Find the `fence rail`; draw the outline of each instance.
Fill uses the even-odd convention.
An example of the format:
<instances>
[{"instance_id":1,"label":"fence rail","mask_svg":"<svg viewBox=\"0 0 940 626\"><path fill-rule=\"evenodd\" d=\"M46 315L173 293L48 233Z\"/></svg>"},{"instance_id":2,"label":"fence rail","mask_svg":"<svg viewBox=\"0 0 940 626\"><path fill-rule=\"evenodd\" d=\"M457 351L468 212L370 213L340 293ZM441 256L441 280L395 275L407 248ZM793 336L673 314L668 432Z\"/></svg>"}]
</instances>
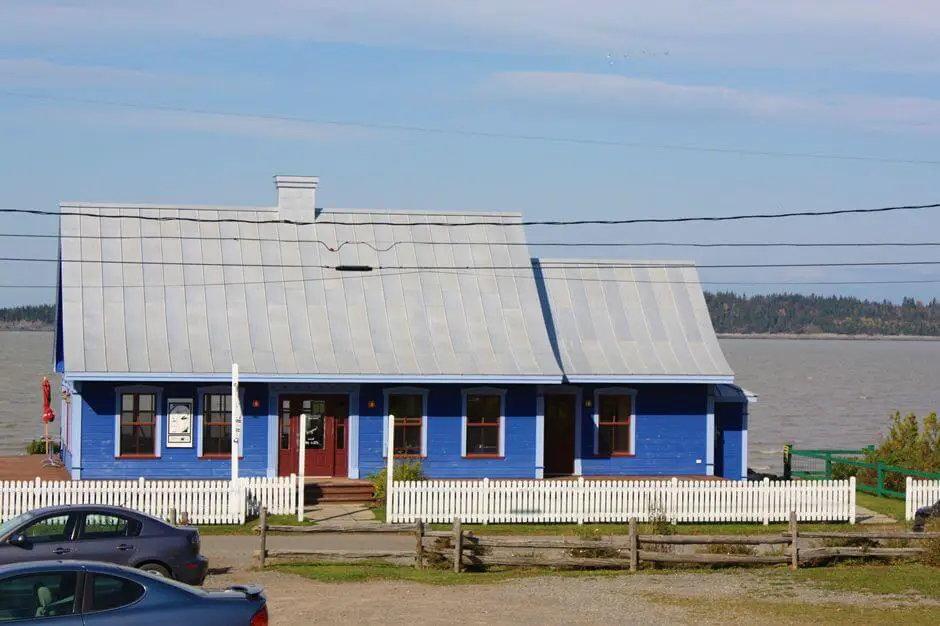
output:
<instances>
[{"instance_id":1,"label":"fence rail","mask_svg":"<svg viewBox=\"0 0 940 626\"><path fill-rule=\"evenodd\" d=\"M905 506L906 520L912 521L918 508L930 506L939 501L940 501L940 480L918 480L908 477L906 483L906 499Z\"/></svg>"},{"instance_id":2,"label":"fence rail","mask_svg":"<svg viewBox=\"0 0 940 626\"><path fill-rule=\"evenodd\" d=\"M856 476L858 480L857 488L861 491L877 496L901 499L905 498L905 493L902 489L906 478L940 480L940 473L909 469L880 462L866 462L867 455L874 450L873 446L863 449L848 450L842 449L796 450L789 444L784 447L784 479L827 480Z\"/></svg>"},{"instance_id":3,"label":"fence rail","mask_svg":"<svg viewBox=\"0 0 940 626\"><path fill-rule=\"evenodd\" d=\"M388 523L412 523L419 519L432 523L447 523L458 517L467 523L581 523L626 522L631 518L641 521L663 518L672 522L786 522L790 511L795 511L800 521L855 521L855 478L840 481L752 482L672 480L580 480L575 481L499 480L462 481L458 480L399 481L393 483L387 515Z\"/></svg>"},{"instance_id":4,"label":"fence rail","mask_svg":"<svg viewBox=\"0 0 940 626\"><path fill-rule=\"evenodd\" d=\"M273 478L242 478L234 483L224 480L147 480L143 479L119 481L44 481L38 478L33 481L0 481L0 522L41 507L72 504L92 504L122 506L169 520L172 510L195 524L244 524L249 514L255 515L263 506L276 515L296 513L297 499L296 476Z\"/></svg>"}]
</instances>

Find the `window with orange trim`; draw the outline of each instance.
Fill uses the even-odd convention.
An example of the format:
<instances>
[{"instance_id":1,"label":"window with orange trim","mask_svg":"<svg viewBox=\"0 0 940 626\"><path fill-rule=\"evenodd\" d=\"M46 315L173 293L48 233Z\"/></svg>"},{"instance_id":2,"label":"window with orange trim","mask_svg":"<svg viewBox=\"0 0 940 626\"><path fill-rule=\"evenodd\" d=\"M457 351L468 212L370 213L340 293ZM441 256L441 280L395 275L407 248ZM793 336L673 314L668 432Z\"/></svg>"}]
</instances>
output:
<instances>
[{"instance_id":1,"label":"window with orange trim","mask_svg":"<svg viewBox=\"0 0 940 626\"><path fill-rule=\"evenodd\" d=\"M126 393L121 395L119 457L153 457L156 453L156 395L151 393Z\"/></svg>"},{"instance_id":2,"label":"window with orange trim","mask_svg":"<svg viewBox=\"0 0 940 626\"><path fill-rule=\"evenodd\" d=\"M631 433L632 398L628 395L600 395L598 410L598 456L622 456L634 454L631 448Z\"/></svg>"}]
</instances>

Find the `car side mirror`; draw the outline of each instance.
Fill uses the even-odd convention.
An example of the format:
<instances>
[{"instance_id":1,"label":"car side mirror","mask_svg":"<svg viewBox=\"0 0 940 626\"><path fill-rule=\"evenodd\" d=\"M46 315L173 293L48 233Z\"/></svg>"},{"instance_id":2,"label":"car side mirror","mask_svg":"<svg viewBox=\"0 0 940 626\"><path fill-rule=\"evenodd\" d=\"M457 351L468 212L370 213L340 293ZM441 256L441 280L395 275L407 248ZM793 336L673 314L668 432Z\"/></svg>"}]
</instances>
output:
<instances>
[{"instance_id":1,"label":"car side mirror","mask_svg":"<svg viewBox=\"0 0 940 626\"><path fill-rule=\"evenodd\" d=\"M9 537L8 542L11 545L19 547L23 547L27 545L27 540L25 536L21 534L15 534Z\"/></svg>"}]
</instances>

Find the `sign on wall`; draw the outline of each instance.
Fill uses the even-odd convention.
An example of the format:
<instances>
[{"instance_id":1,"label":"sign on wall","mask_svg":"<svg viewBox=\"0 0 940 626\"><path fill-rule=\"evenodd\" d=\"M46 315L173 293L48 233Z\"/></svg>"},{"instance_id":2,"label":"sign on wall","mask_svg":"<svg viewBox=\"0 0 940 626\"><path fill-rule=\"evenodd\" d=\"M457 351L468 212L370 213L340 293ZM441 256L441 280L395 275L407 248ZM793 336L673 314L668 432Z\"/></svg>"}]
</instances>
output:
<instances>
[{"instance_id":1,"label":"sign on wall","mask_svg":"<svg viewBox=\"0 0 940 626\"><path fill-rule=\"evenodd\" d=\"M169 398L168 402L167 421L167 448L187 448L193 446L193 400L189 398Z\"/></svg>"}]
</instances>

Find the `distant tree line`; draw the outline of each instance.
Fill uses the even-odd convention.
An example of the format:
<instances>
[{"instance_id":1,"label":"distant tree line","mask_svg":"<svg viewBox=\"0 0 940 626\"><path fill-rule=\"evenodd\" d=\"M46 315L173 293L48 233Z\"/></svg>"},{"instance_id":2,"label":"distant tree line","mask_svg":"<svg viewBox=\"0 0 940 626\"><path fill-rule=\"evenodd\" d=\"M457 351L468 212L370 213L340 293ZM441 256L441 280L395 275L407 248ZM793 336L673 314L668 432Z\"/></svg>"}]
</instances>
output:
<instances>
[{"instance_id":1,"label":"distant tree line","mask_svg":"<svg viewBox=\"0 0 940 626\"><path fill-rule=\"evenodd\" d=\"M719 333L755 333L816 334L821 333L861 335L895 335L940 336L940 303L936 298L927 303L906 297L899 305L888 301L877 302L857 299L852 297L787 294L760 295L748 297L730 292L705 293L714 328Z\"/></svg>"},{"instance_id":2,"label":"distant tree line","mask_svg":"<svg viewBox=\"0 0 940 626\"><path fill-rule=\"evenodd\" d=\"M720 333L765 334L772 333L795 334L909 335L926 336L940 336L940 303L936 298L927 303L906 297L901 303L867 301L851 297L784 294L746 296L728 292L706 293L705 296L715 330ZM0 326L31 328L54 325L56 309L51 304L0 308Z\"/></svg>"},{"instance_id":3,"label":"distant tree line","mask_svg":"<svg viewBox=\"0 0 940 626\"><path fill-rule=\"evenodd\" d=\"M53 325L55 321L55 307L52 305L28 305L6 308L0 308L0 324L7 324L11 325L21 323L40 325Z\"/></svg>"}]
</instances>

